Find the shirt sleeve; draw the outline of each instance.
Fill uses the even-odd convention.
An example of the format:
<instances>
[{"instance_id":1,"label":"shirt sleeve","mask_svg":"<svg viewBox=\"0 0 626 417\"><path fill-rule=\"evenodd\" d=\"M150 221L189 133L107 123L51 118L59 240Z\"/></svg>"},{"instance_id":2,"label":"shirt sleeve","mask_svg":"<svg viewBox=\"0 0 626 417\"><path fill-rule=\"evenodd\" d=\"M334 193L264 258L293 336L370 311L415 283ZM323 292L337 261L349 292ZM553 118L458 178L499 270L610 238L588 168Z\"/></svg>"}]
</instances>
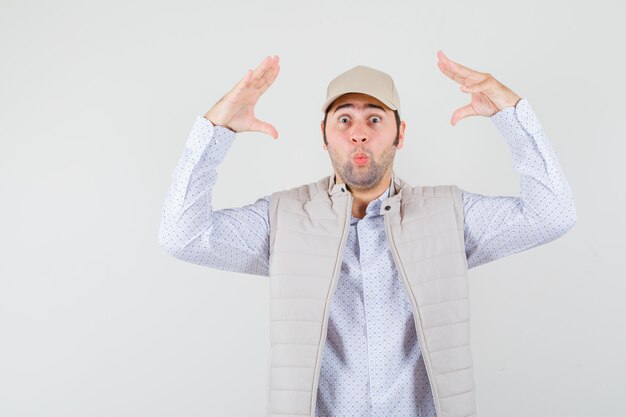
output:
<instances>
[{"instance_id":1,"label":"shirt sleeve","mask_svg":"<svg viewBox=\"0 0 626 417\"><path fill-rule=\"evenodd\" d=\"M465 250L469 269L477 266L557 239L571 229L576 224L576 213L571 189L562 172L557 156L528 101L523 97L516 106L501 110L490 118L511 149L514 168L520 176L520 196L487 196L462 190L465 220L464 229Z\"/></svg>"},{"instance_id":2,"label":"shirt sleeve","mask_svg":"<svg viewBox=\"0 0 626 417\"><path fill-rule=\"evenodd\" d=\"M171 255L181 260L222 270L265 276L269 276L269 206L270 196L261 197L251 204L241 207L212 210L212 190L217 178L217 166L223 161L235 138L235 132L222 126L215 126L203 116L197 116L184 148L183 152L175 168L167 197L163 206L159 235L159 244Z\"/></svg>"}]
</instances>

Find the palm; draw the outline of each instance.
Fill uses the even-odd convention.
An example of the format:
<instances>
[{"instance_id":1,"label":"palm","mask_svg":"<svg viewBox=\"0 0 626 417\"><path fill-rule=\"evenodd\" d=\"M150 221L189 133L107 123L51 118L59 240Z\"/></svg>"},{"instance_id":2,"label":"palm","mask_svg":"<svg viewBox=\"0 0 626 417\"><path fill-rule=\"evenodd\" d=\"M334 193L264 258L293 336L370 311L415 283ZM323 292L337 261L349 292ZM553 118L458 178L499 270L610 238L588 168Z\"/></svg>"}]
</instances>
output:
<instances>
[{"instance_id":1,"label":"palm","mask_svg":"<svg viewBox=\"0 0 626 417\"><path fill-rule=\"evenodd\" d=\"M483 93L471 93L471 99L470 106L474 111L476 115L485 116L490 116L497 112L498 110L491 100Z\"/></svg>"},{"instance_id":2,"label":"palm","mask_svg":"<svg viewBox=\"0 0 626 417\"><path fill-rule=\"evenodd\" d=\"M208 113L209 119L218 121L225 126L236 132L257 131L269 134L275 138L279 135L273 125L257 119L254 113L254 108L260 97L269 87L277 77L279 71L278 56L273 58L268 55L254 71L248 70L243 78L224 96L218 102Z\"/></svg>"},{"instance_id":3,"label":"palm","mask_svg":"<svg viewBox=\"0 0 626 417\"><path fill-rule=\"evenodd\" d=\"M253 130L254 125L257 119L254 113L254 107L259 98L253 99L244 99L240 97L233 97L233 101L242 107L235 113L228 123L229 127L237 132L242 131L249 131Z\"/></svg>"}]
</instances>

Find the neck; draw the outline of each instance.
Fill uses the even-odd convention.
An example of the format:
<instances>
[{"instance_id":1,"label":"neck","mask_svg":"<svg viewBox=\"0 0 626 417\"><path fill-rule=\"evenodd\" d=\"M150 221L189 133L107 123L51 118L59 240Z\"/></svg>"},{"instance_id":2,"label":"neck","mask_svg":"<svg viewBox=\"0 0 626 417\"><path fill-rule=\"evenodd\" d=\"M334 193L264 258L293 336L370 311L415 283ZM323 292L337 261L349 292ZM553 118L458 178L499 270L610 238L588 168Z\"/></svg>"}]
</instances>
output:
<instances>
[{"instance_id":1,"label":"neck","mask_svg":"<svg viewBox=\"0 0 626 417\"><path fill-rule=\"evenodd\" d=\"M365 217L367 206L385 192L390 186L392 178L392 174L390 170L377 185L372 188L365 189L359 188L346 184L347 189L351 192L353 198L352 211L352 215L357 218L361 218Z\"/></svg>"}]
</instances>

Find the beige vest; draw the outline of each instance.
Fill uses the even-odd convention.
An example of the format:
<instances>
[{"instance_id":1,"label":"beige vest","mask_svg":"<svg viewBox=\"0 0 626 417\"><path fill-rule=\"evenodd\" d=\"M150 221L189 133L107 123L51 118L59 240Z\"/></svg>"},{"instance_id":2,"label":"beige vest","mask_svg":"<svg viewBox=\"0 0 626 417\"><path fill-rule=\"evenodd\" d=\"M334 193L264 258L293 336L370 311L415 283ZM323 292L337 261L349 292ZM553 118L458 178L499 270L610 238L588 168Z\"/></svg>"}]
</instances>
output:
<instances>
[{"instance_id":1,"label":"beige vest","mask_svg":"<svg viewBox=\"0 0 626 417\"><path fill-rule=\"evenodd\" d=\"M340 272L352 207L352 196L343 184L335 184L333 174L316 182L272 194L270 204L270 355L268 361L268 417L315 417L316 403L320 369L326 341L329 310ZM425 186L412 187L395 176L389 197L381 204L380 212L384 217L386 235L397 267L412 305L418 339L429 378L438 417L468 417L476 414L472 354L470 348L470 309L468 296L467 263L464 246L463 209L461 190L455 185Z\"/></svg>"}]
</instances>

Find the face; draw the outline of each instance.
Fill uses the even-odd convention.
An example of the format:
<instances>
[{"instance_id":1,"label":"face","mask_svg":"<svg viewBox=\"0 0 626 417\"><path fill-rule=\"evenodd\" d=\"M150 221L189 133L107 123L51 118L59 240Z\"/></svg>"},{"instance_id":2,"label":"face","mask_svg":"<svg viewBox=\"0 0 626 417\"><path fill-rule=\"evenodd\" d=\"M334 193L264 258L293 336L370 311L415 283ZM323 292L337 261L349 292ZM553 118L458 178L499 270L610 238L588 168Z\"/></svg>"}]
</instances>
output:
<instances>
[{"instance_id":1,"label":"face","mask_svg":"<svg viewBox=\"0 0 626 417\"><path fill-rule=\"evenodd\" d=\"M328 143L322 146L328 151L338 182L344 182L351 188L364 191L371 190L380 184L382 180L390 179L392 166L396 150L402 147L404 138L405 122L401 122L398 130L393 111L376 98L360 93L347 93L333 102L328 113L326 127L326 135ZM398 131L398 145L393 145ZM322 122L321 127L323 132L324 127Z\"/></svg>"}]
</instances>

